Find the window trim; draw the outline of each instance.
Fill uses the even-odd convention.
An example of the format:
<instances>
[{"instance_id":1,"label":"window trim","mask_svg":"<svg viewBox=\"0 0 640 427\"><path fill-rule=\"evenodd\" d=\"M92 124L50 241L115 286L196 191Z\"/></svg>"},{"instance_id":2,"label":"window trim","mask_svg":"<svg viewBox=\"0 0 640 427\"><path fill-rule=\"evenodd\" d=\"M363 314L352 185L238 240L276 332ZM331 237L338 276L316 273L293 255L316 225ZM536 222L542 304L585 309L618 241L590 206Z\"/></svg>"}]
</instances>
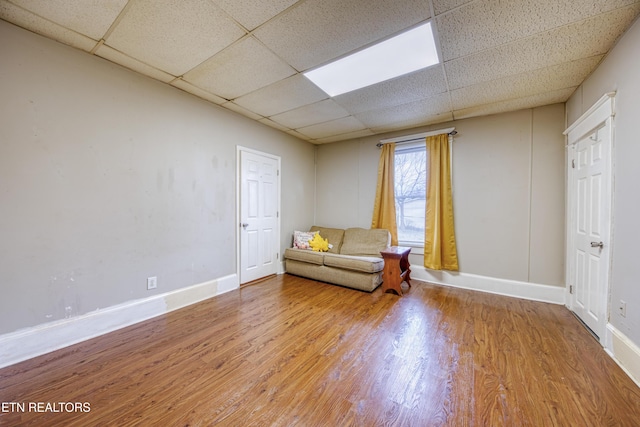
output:
<instances>
[{"instance_id":1,"label":"window trim","mask_svg":"<svg viewBox=\"0 0 640 427\"><path fill-rule=\"evenodd\" d=\"M415 152L423 150L426 151L426 144L424 139L408 142L402 143L400 146L396 145L395 155L404 152ZM398 245L403 246L410 247L417 250L411 253L424 253L424 236L422 241L406 241L398 239ZM426 205L426 199L425 202Z\"/></svg>"},{"instance_id":2,"label":"window trim","mask_svg":"<svg viewBox=\"0 0 640 427\"><path fill-rule=\"evenodd\" d=\"M425 151L426 149L426 143L425 141L427 137L445 133L449 135L449 143L451 155L450 158L450 164L452 187L452 193L455 193L453 182L453 136L458 133L454 127L436 130L390 138L382 139L377 143L378 148L387 143L396 143L396 152L400 152L406 149L411 149L425 144ZM424 240L422 243L410 241L402 241L398 240L399 245L411 247L416 250L411 253L424 254Z\"/></svg>"}]
</instances>

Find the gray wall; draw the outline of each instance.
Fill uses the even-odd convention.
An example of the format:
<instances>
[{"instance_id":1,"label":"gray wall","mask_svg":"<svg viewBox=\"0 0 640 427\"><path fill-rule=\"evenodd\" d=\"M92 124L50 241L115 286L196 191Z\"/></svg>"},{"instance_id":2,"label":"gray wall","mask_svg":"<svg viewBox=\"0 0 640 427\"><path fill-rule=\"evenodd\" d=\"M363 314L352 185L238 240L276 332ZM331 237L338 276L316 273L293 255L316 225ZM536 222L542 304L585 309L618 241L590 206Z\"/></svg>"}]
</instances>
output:
<instances>
[{"instance_id":1,"label":"gray wall","mask_svg":"<svg viewBox=\"0 0 640 427\"><path fill-rule=\"evenodd\" d=\"M315 197L314 146L108 62L40 37L0 20L0 240L0 334L213 280L236 272L236 145L240 145L282 156L282 248L288 246L293 229L310 225ZM158 290L146 291L146 277L158 276Z\"/></svg>"},{"instance_id":2,"label":"gray wall","mask_svg":"<svg viewBox=\"0 0 640 427\"><path fill-rule=\"evenodd\" d=\"M614 127L615 139L613 149L614 198L612 215L613 225L613 238L610 295L611 308L609 322L634 342L636 346L640 346L640 263L638 259L640 236L640 169L636 161L640 156L640 23L636 21L634 25L629 29L593 74L584 82L567 103L568 124L573 123L577 119L607 92L616 91ZM627 302L627 316L622 318L616 309L620 299Z\"/></svg>"},{"instance_id":3,"label":"gray wall","mask_svg":"<svg viewBox=\"0 0 640 427\"><path fill-rule=\"evenodd\" d=\"M370 227L374 199L379 152L375 145L380 139L455 126L458 132L453 143L453 181L455 222L461 272L491 277L560 286L564 285L564 239L565 197L564 182L565 167L564 140L565 116L564 105L558 104L544 107L485 117L462 120L435 126L319 146L318 160L316 224L341 227L353 226Z\"/></svg>"}]
</instances>

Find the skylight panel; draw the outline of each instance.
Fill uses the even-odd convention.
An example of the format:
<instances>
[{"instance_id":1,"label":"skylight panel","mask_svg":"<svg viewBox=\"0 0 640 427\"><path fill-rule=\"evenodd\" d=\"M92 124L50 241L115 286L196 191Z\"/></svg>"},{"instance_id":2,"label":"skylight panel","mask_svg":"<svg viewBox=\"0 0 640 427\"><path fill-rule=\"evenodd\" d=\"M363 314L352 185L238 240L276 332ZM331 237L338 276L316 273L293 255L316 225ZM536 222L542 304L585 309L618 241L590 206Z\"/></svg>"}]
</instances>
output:
<instances>
[{"instance_id":1,"label":"skylight panel","mask_svg":"<svg viewBox=\"0 0 640 427\"><path fill-rule=\"evenodd\" d=\"M428 22L370 47L313 70L303 73L306 77L332 97L364 87L397 77L439 63L430 21Z\"/></svg>"}]
</instances>

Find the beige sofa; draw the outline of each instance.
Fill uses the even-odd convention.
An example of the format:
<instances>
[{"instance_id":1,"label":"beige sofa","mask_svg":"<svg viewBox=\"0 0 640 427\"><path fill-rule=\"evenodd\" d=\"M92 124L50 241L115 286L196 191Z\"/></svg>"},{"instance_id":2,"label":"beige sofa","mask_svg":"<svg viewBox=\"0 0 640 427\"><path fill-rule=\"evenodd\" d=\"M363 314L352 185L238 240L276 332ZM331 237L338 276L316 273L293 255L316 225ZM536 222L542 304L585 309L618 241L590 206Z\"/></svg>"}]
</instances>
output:
<instances>
[{"instance_id":1,"label":"beige sofa","mask_svg":"<svg viewBox=\"0 0 640 427\"><path fill-rule=\"evenodd\" d=\"M292 274L356 289L370 292L376 289L382 282L382 271L385 264L379 252L390 246L391 237L389 231L381 229L371 229L355 228L341 229L313 226L310 231L317 232L333 246L328 252L316 252L306 249L287 248L284 255L286 272Z\"/></svg>"}]
</instances>

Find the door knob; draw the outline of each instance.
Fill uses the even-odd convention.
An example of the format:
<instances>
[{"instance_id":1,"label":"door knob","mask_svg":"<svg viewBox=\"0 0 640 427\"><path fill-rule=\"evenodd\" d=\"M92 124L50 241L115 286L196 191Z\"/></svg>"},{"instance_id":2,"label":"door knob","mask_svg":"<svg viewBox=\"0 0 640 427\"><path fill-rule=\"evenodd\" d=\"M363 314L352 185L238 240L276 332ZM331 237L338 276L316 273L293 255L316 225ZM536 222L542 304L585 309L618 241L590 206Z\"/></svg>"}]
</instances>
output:
<instances>
[{"instance_id":1,"label":"door knob","mask_svg":"<svg viewBox=\"0 0 640 427\"><path fill-rule=\"evenodd\" d=\"M241 223L240 225L245 229L250 225L247 223Z\"/></svg>"},{"instance_id":2,"label":"door knob","mask_svg":"<svg viewBox=\"0 0 640 427\"><path fill-rule=\"evenodd\" d=\"M598 248L602 249L604 245L603 246L603 242L592 242L590 243L591 247L600 247Z\"/></svg>"}]
</instances>

